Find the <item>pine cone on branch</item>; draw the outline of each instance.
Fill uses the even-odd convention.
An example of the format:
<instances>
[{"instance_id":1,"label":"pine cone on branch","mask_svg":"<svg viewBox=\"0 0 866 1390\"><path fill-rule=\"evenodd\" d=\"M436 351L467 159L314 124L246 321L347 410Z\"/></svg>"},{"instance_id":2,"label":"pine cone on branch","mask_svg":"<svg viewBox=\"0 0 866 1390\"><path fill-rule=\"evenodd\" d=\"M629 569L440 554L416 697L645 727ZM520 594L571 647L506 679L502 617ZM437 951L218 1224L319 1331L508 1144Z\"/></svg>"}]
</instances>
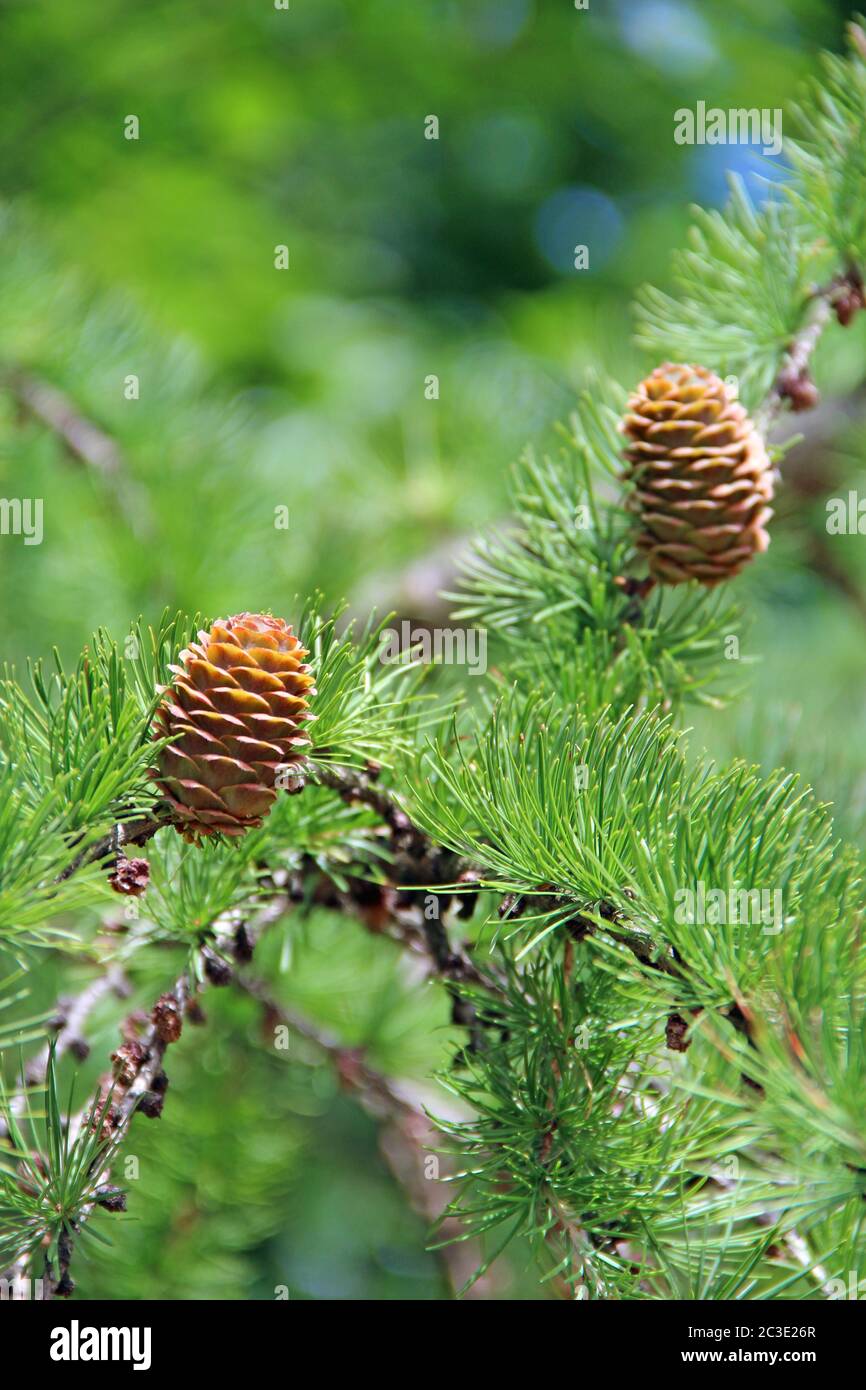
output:
<instances>
[{"instance_id":1,"label":"pine cone on branch","mask_svg":"<svg viewBox=\"0 0 866 1390\"><path fill-rule=\"evenodd\" d=\"M277 777L298 773L310 742L301 726L312 718L306 697L315 694L309 667L303 663L307 652L282 618L244 613L217 622L179 655L180 664L169 667L174 677L156 714L155 737L172 739L161 752L154 777L174 813L176 829L191 842L216 833L237 837L260 824L278 795Z\"/></svg>"},{"instance_id":2,"label":"pine cone on branch","mask_svg":"<svg viewBox=\"0 0 866 1390\"><path fill-rule=\"evenodd\" d=\"M772 515L773 469L762 440L742 405L731 397L722 379L703 367L668 363L656 368L631 394L621 428L630 441L624 453L629 465L626 476L635 486L630 505L640 518L641 528L636 544L647 556L651 575L661 583L677 584L694 579L709 587L735 576L754 555L765 550L770 542L765 526Z\"/></svg>"}]
</instances>

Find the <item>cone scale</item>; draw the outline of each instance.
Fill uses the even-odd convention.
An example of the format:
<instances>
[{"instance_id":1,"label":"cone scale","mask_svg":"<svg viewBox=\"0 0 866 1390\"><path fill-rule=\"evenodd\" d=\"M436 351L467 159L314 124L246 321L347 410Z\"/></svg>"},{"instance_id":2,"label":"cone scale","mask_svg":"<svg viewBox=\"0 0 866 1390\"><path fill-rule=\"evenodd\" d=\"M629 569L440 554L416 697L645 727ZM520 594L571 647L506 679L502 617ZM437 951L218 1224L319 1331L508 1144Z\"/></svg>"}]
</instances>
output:
<instances>
[{"instance_id":1,"label":"cone scale","mask_svg":"<svg viewBox=\"0 0 866 1390\"><path fill-rule=\"evenodd\" d=\"M260 825L288 777L301 771L310 741L302 726L311 718L307 697L315 694L310 668L303 663L307 652L284 620L266 615L240 613L198 633L198 640L180 653L178 664L170 666L173 678L157 711L154 733L156 739L169 738L153 775L171 809L176 829L191 842L218 833L234 838Z\"/></svg>"}]
</instances>

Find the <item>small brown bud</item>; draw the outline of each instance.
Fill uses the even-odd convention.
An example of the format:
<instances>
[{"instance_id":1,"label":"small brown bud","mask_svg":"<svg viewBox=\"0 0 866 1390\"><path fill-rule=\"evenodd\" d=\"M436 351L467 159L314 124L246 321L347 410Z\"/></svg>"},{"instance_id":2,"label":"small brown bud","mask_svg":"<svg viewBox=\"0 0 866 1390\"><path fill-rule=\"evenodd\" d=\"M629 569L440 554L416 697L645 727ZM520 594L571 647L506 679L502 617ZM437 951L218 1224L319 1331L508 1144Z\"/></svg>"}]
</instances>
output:
<instances>
[{"instance_id":1,"label":"small brown bud","mask_svg":"<svg viewBox=\"0 0 866 1390\"><path fill-rule=\"evenodd\" d=\"M250 937L245 923L241 923L235 933L233 943L233 955L240 965L248 963L253 959L254 945Z\"/></svg>"},{"instance_id":2,"label":"small brown bud","mask_svg":"<svg viewBox=\"0 0 866 1390\"><path fill-rule=\"evenodd\" d=\"M125 1088L130 1087L147 1055L147 1050L142 1043L134 1040L123 1043L110 1057L114 1065L114 1073L119 1085Z\"/></svg>"},{"instance_id":3,"label":"small brown bud","mask_svg":"<svg viewBox=\"0 0 866 1390\"><path fill-rule=\"evenodd\" d=\"M70 1038L67 1044L67 1049L75 1059L81 1062L85 1061L90 1055L90 1045L82 1036L75 1036Z\"/></svg>"},{"instance_id":4,"label":"small brown bud","mask_svg":"<svg viewBox=\"0 0 866 1390\"><path fill-rule=\"evenodd\" d=\"M164 1094L150 1090L143 1093L138 1102L137 1109L148 1118L160 1118L161 1116L164 1104Z\"/></svg>"},{"instance_id":5,"label":"small brown bud","mask_svg":"<svg viewBox=\"0 0 866 1390\"><path fill-rule=\"evenodd\" d=\"M205 1024L207 1020L207 1016L200 1002L197 998L190 998L186 1006L185 1016L189 1023L195 1026L201 1026Z\"/></svg>"},{"instance_id":6,"label":"small brown bud","mask_svg":"<svg viewBox=\"0 0 866 1390\"><path fill-rule=\"evenodd\" d=\"M139 896L143 894L148 886L150 871L149 863L146 859L138 858L129 859L121 855L116 862L114 874L110 877L109 882L114 891L127 896Z\"/></svg>"},{"instance_id":7,"label":"small brown bud","mask_svg":"<svg viewBox=\"0 0 866 1390\"><path fill-rule=\"evenodd\" d=\"M173 994L168 993L161 996L155 1004L151 1013L151 1018L159 1038L163 1043L170 1044L176 1042L182 1034L182 1016L179 1002Z\"/></svg>"},{"instance_id":8,"label":"small brown bud","mask_svg":"<svg viewBox=\"0 0 866 1390\"><path fill-rule=\"evenodd\" d=\"M125 1212L127 1208L127 1199L126 1194L122 1189L109 1185L98 1189L96 1195L97 1204L104 1209L111 1212Z\"/></svg>"},{"instance_id":9,"label":"small brown bud","mask_svg":"<svg viewBox=\"0 0 866 1390\"><path fill-rule=\"evenodd\" d=\"M57 999L56 1011L48 1021L47 1026L53 1031L58 1032L67 1024L69 1012L74 1001L68 996L63 996Z\"/></svg>"},{"instance_id":10,"label":"small brown bud","mask_svg":"<svg viewBox=\"0 0 866 1390\"><path fill-rule=\"evenodd\" d=\"M631 576L614 576L614 585L623 591L626 596L643 600L653 591L658 581L652 575L641 579Z\"/></svg>"},{"instance_id":11,"label":"small brown bud","mask_svg":"<svg viewBox=\"0 0 866 1390\"><path fill-rule=\"evenodd\" d=\"M205 975L213 986L226 986L231 983L233 976L231 966L222 957L207 949L203 954Z\"/></svg>"},{"instance_id":12,"label":"small brown bud","mask_svg":"<svg viewBox=\"0 0 866 1390\"><path fill-rule=\"evenodd\" d=\"M107 1091L104 1091L100 1096L94 1109L86 1113L83 1120L83 1125L92 1132L100 1131L100 1139L103 1144L109 1143L113 1138L114 1132L121 1123L122 1116L118 1107L113 1104L106 1104Z\"/></svg>"},{"instance_id":13,"label":"small brown bud","mask_svg":"<svg viewBox=\"0 0 866 1390\"><path fill-rule=\"evenodd\" d=\"M667 1020L665 1032L666 1047L676 1052L685 1052L691 1044L691 1040L688 1036L688 1023L679 1013L672 1013Z\"/></svg>"},{"instance_id":14,"label":"small brown bud","mask_svg":"<svg viewBox=\"0 0 866 1390\"><path fill-rule=\"evenodd\" d=\"M160 1070L154 1077L151 1083L151 1090L159 1094L163 1094L167 1091L169 1084L169 1079L164 1070Z\"/></svg>"},{"instance_id":15,"label":"small brown bud","mask_svg":"<svg viewBox=\"0 0 866 1390\"><path fill-rule=\"evenodd\" d=\"M807 370L799 371L789 368L781 373L778 382L778 389L781 396L789 401L792 411L798 412L810 409L817 405L820 399L819 393Z\"/></svg>"}]
</instances>

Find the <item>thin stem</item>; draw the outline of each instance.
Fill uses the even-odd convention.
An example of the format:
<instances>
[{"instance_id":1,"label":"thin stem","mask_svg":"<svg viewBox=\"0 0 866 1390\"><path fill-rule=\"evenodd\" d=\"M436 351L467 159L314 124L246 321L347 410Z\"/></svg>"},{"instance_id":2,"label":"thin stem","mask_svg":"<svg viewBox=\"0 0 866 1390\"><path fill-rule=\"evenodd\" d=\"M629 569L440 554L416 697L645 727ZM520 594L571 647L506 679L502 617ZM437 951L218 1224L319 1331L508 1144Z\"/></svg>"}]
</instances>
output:
<instances>
[{"instance_id":1,"label":"thin stem","mask_svg":"<svg viewBox=\"0 0 866 1390\"><path fill-rule=\"evenodd\" d=\"M439 1156L432 1153L439 1139L413 1082L394 1080L371 1065L362 1048L346 1046L329 1030L274 999L263 981L240 974L235 983L261 1006L269 1021L279 1022L327 1054L344 1088L380 1125L380 1148L394 1177L402 1187L414 1209L429 1222L438 1224L447 1203L439 1173ZM462 1239L462 1229L457 1219L448 1217L439 1224L436 1254L453 1293L464 1287L483 1259L476 1241ZM472 1285L466 1296L480 1300L492 1296L493 1282L489 1274Z\"/></svg>"},{"instance_id":2,"label":"thin stem","mask_svg":"<svg viewBox=\"0 0 866 1390\"><path fill-rule=\"evenodd\" d=\"M169 822L154 816L142 816L125 822L119 822L102 838L84 849L78 855L57 877L56 882L66 881L82 868L111 857L113 867L126 845L142 846L160 829Z\"/></svg>"}]
</instances>

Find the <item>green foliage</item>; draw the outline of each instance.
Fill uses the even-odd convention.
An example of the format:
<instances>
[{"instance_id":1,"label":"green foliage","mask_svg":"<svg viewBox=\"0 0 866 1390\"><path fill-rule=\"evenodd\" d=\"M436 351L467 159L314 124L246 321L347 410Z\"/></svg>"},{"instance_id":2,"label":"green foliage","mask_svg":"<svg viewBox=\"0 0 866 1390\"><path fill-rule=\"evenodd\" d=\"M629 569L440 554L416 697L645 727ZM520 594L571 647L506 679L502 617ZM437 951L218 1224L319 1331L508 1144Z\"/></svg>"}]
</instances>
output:
<instances>
[{"instance_id":1,"label":"green foliage","mask_svg":"<svg viewBox=\"0 0 866 1390\"><path fill-rule=\"evenodd\" d=\"M794 168L792 195L801 216L830 246L843 267L861 267L866 257L866 213L862 193L866 171L866 154L862 136L866 110L866 33L857 23L849 26L850 57L844 58L826 53L821 56L821 73L810 81L801 101L793 108L800 138L788 141L785 148Z\"/></svg>"},{"instance_id":2,"label":"green foliage","mask_svg":"<svg viewBox=\"0 0 866 1390\"><path fill-rule=\"evenodd\" d=\"M573 1298L751 1297L760 1280L750 1277L771 1243L756 1221L757 1202L768 1192L759 1175L745 1175L735 1196L719 1187L710 1176L709 1155L720 1167L749 1143L749 1128L729 1129L714 1102L688 1095L676 1073L657 1055L652 1022L631 1012L616 980L599 973L584 959L572 978L550 954L536 953L522 972L508 956L507 994L496 1006L496 1036L464 1072L443 1077L446 1086L472 1105L474 1118L464 1123L442 1122L467 1167L450 1210L486 1241L490 1261L519 1233L529 1239L549 1281L563 1284Z\"/></svg>"},{"instance_id":3,"label":"green foliage","mask_svg":"<svg viewBox=\"0 0 866 1390\"><path fill-rule=\"evenodd\" d=\"M382 662L380 635L388 620L377 622L373 616L355 635L356 624L350 621L339 634L336 627L345 609L339 608L330 616L320 615L320 600L314 600L303 614L299 629L310 648L310 661L316 677L315 718L310 730L313 742L312 758L318 763L363 767L369 760L388 765L411 745L414 732L431 718L442 717L435 710L425 721L417 704L425 669L410 655L406 661Z\"/></svg>"},{"instance_id":4,"label":"green foliage","mask_svg":"<svg viewBox=\"0 0 866 1390\"><path fill-rule=\"evenodd\" d=\"M167 657L189 626L188 619L164 617L157 629L144 630L139 622L122 652L103 630L97 632L72 673L67 673L56 653L50 672L39 661L30 667L31 695L8 672L0 685L0 839L3 848L0 884L0 945L40 946L71 935L54 920L67 910L98 901L106 892L96 869L87 867L88 856L116 825L152 809L158 797L150 778L156 748L149 734L160 681L168 680Z\"/></svg>"},{"instance_id":5,"label":"green foliage","mask_svg":"<svg viewBox=\"0 0 866 1390\"><path fill-rule=\"evenodd\" d=\"M674 256L675 296L648 285L638 297L638 342L660 358L699 362L722 375L733 374L739 378L739 394L749 410L755 410L771 386L818 283L834 275L860 274L866 254L866 212L862 195L866 166L862 135L866 112L866 44L862 28L849 26L850 54L845 58L824 54L820 76L811 80L792 113L801 137L784 142L791 169L777 195L756 210L741 180L731 179L731 199L723 211L695 209L688 248Z\"/></svg>"},{"instance_id":6,"label":"green foliage","mask_svg":"<svg viewBox=\"0 0 866 1390\"><path fill-rule=\"evenodd\" d=\"M48 788L35 806L22 790L17 770L12 766L0 769L0 852L3 868L0 884L0 925L3 948L18 950L23 946L46 945L59 939L72 946L75 938L68 928L53 920L55 914L92 904L98 892L95 875L84 872L68 879L59 877L75 865L81 852L82 841L70 843L62 794ZM84 845L93 838L89 831Z\"/></svg>"},{"instance_id":7,"label":"green foliage","mask_svg":"<svg viewBox=\"0 0 866 1390\"><path fill-rule=\"evenodd\" d=\"M37 1106L34 1092L25 1091L23 1113L0 1084L0 1114L8 1134L8 1145L0 1145L0 1260L11 1264L45 1244L47 1257L57 1266L57 1240L74 1229L89 1243L100 1239L86 1223L87 1212L97 1198L103 1175L111 1161L113 1141L106 1142L102 1134L102 1121L111 1099L93 1103L92 1123L82 1123L73 1138L66 1118L72 1114L71 1102L64 1110L59 1094L54 1049L50 1053L42 1103Z\"/></svg>"},{"instance_id":8,"label":"green foliage","mask_svg":"<svg viewBox=\"0 0 866 1390\"><path fill-rule=\"evenodd\" d=\"M790 201L769 201L757 210L741 180L732 177L730 201L723 211L694 208L688 247L674 255L673 274L679 292L677 297L648 285L637 297L638 342L659 360L692 361L709 366L719 374L737 376L740 396L748 408L754 408L768 391L778 371L780 361L799 325L819 265L818 248L804 230L802 216Z\"/></svg>"},{"instance_id":9,"label":"green foliage","mask_svg":"<svg viewBox=\"0 0 866 1390\"><path fill-rule=\"evenodd\" d=\"M150 710L144 715L128 688L125 670L116 647L98 633L93 649L84 653L75 672L68 678L59 662L49 676L39 663L30 670L34 699L28 698L11 678L6 680L0 692L0 723L4 764L15 767L26 798L36 807L49 786L57 793L69 830L104 827L108 818L129 818L152 804L153 790L148 785L148 772L154 753L148 742L149 717L158 696L152 697Z\"/></svg>"},{"instance_id":10,"label":"green foliage","mask_svg":"<svg viewBox=\"0 0 866 1390\"><path fill-rule=\"evenodd\" d=\"M717 702L725 639L736 633L739 623L736 605L724 594L712 599L688 589L672 595L660 590L643 603L629 597L621 585L636 563L634 528L621 499L610 496L623 467L614 400L622 407L622 395L612 387L583 394L558 458L538 460L529 450L515 471L514 502L519 528L478 538L464 566L464 586L455 616L490 628L504 639L506 674L528 689L552 689L566 706L575 703L598 712L608 704Z\"/></svg>"},{"instance_id":11,"label":"green foliage","mask_svg":"<svg viewBox=\"0 0 866 1390\"><path fill-rule=\"evenodd\" d=\"M862 856L837 845L825 809L784 774L765 778L740 763L721 770L687 757L667 718L629 713L587 720L544 702L511 697L477 731L434 746L419 761L412 814L434 837L482 868L482 881L501 893L526 894L522 910L498 929L515 953L506 1003L495 1005L495 1041L475 1056L469 1082L454 1082L481 1118L449 1131L458 1142L469 1176L461 1208L485 1232L510 1221L509 1231L561 1240L571 1230L564 1213L577 1213L578 1249L567 1249L558 1268L602 1296L638 1296L630 1265L605 1254L604 1240L637 1241L652 1263L679 1222L687 1246L708 1212L691 1189L703 1167L689 1150L692 1142L721 1158L728 1143L746 1151L755 1174L726 1202L716 1199L711 1223L726 1281L739 1248L763 1260L756 1230L746 1240L741 1226L772 1186L781 1223L803 1227L855 1213L866 1147L860 1101L866 1046L862 1017L866 978L860 947ZM625 1125L616 1102L624 1083L644 1095L646 1057L661 1045L662 1020L672 1014L690 1020L697 1059L651 1116L663 1124ZM570 988L562 975L563 942L576 931L583 964ZM661 1143L656 1179L649 1183L638 1143ZM598 1047L574 1056L571 1041L583 1025ZM764 889L760 912L746 912L741 894ZM639 1210L644 1234L610 1217ZM615 1176L642 1183L641 1193L617 1191ZM707 884L718 891L706 913L696 907ZM681 1252L666 1293L683 1288ZM731 1023L733 1004L745 1011L745 1032ZM541 1163L538 1145L546 1132L554 1137ZM808 1200L791 1170L808 1174ZM677 1135L676 1160L665 1150L671 1131ZM614 1146L633 1142L636 1150L625 1159ZM714 1286L701 1297L733 1296Z\"/></svg>"},{"instance_id":12,"label":"green foliage","mask_svg":"<svg viewBox=\"0 0 866 1390\"><path fill-rule=\"evenodd\" d=\"M212 923L232 908L254 899L255 883L248 855L225 843L210 841L197 848L186 844L171 827L160 832L149 856L151 874L146 905L148 922L153 924L153 934L158 940L187 939L193 946L210 934Z\"/></svg>"}]
</instances>

